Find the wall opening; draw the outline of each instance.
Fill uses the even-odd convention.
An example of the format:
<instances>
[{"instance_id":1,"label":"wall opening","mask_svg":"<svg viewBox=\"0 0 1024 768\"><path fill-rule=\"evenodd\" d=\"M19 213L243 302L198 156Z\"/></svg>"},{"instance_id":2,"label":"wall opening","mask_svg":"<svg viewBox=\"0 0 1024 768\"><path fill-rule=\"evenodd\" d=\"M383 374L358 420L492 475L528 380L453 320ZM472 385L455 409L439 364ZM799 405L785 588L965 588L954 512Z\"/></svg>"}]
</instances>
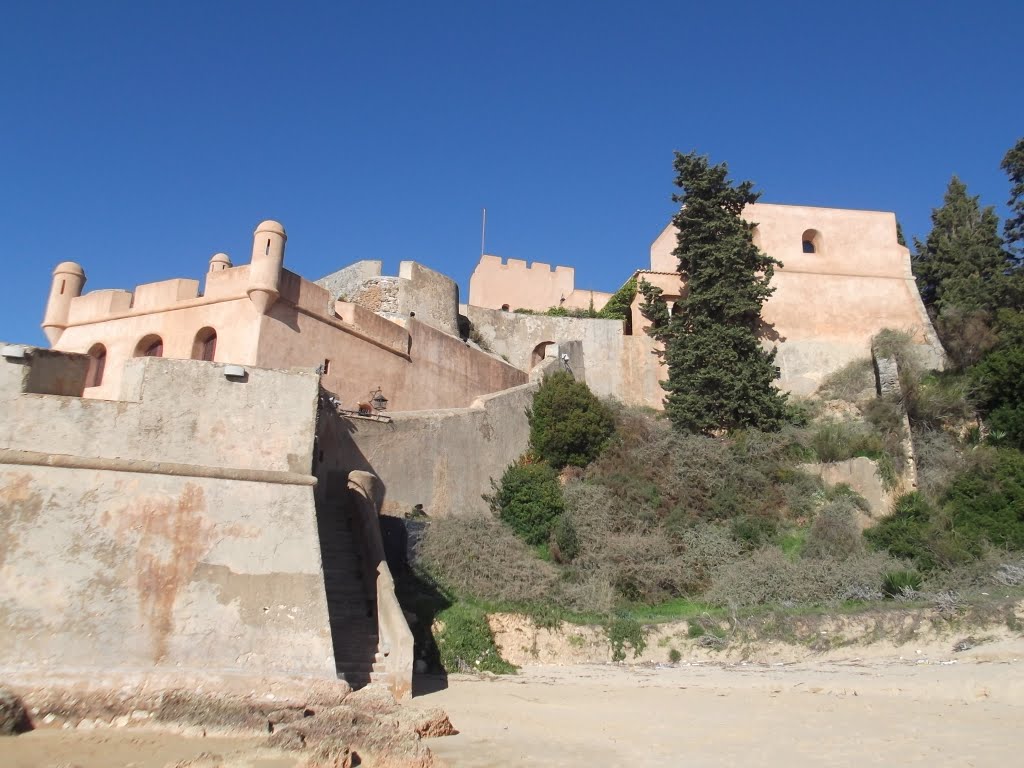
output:
<instances>
[{"instance_id":1,"label":"wall opening","mask_svg":"<svg viewBox=\"0 0 1024 768\"><path fill-rule=\"evenodd\" d=\"M106 357L106 349L103 344L97 343L90 348L88 353L89 357L89 365L86 376L85 385L86 388L99 386L102 382L105 369Z\"/></svg>"},{"instance_id":2,"label":"wall opening","mask_svg":"<svg viewBox=\"0 0 1024 768\"><path fill-rule=\"evenodd\" d=\"M215 360L217 344L217 334L214 328L208 327L203 327L196 335L193 346L192 359L207 361L212 362Z\"/></svg>"},{"instance_id":3,"label":"wall opening","mask_svg":"<svg viewBox=\"0 0 1024 768\"><path fill-rule=\"evenodd\" d=\"M808 254L821 253L822 248L821 235L817 230L809 229L802 234L802 252Z\"/></svg>"},{"instance_id":4,"label":"wall opening","mask_svg":"<svg viewBox=\"0 0 1024 768\"><path fill-rule=\"evenodd\" d=\"M539 364L546 358L549 347L554 347L556 342L546 341L537 345L532 352L530 365L531 369L535 367Z\"/></svg>"},{"instance_id":5,"label":"wall opening","mask_svg":"<svg viewBox=\"0 0 1024 768\"><path fill-rule=\"evenodd\" d=\"M163 357L163 343L161 337L152 334L144 337L140 340L136 346L134 357Z\"/></svg>"},{"instance_id":6,"label":"wall opening","mask_svg":"<svg viewBox=\"0 0 1024 768\"><path fill-rule=\"evenodd\" d=\"M508 312L510 308L508 304L502 304L501 306L501 310L507 312Z\"/></svg>"}]
</instances>

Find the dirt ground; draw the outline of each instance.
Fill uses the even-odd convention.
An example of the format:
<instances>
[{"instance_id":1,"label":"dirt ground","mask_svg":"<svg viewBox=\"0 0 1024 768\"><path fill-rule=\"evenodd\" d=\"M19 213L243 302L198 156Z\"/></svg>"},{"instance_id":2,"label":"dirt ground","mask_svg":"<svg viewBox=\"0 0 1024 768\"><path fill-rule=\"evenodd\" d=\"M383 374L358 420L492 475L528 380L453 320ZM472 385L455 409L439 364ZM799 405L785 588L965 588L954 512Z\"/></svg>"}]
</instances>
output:
<instances>
[{"instance_id":1,"label":"dirt ground","mask_svg":"<svg viewBox=\"0 0 1024 768\"><path fill-rule=\"evenodd\" d=\"M444 707L461 734L428 742L436 755L453 768L529 765L562 766L632 765L645 766L775 765L786 766L890 766L895 765L1002 766L1020 764L1024 736L1024 637L1003 637L956 654L947 643L904 647L884 655L877 648L831 652L814 660L780 661L775 654L738 663L685 659L679 664L526 666L519 675L499 678L464 675L417 681L429 691L418 696L423 703ZM43 729L0 741L0 765L4 768L55 768L59 766L161 768L192 760L188 768L293 768L297 756L262 749L263 737L231 738L124 729L74 730Z\"/></svg>"}]
</instances>

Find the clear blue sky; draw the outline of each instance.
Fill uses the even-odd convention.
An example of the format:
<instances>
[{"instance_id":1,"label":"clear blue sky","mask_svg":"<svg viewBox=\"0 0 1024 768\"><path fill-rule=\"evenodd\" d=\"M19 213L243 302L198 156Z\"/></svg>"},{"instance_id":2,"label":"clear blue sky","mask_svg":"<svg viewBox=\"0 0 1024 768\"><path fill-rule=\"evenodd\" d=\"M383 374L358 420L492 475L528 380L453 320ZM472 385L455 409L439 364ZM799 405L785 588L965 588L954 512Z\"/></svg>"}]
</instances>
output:
<instances>
[{"instance_id":1,"label":"clear blue sky","mask_svg":"<svg viewBox=\"0 0 1024 768\"><path fill-rule=\"evenodd\" d=\"M286 266L312 279L361 258L381 258L392 275L400 259L414 259L467 282L479 253L480 207L488 207L488 252L577 267L577 285L612 290L647 260L648 245L672 213L672 151L696 149L729 164L735 179L754 179L765 201L897 211L908 235L923 235L953 172L1003 216L1009 185L998 163L1024 131L1024 87L1021 72L1024 2L607 2L603 0L372 2L8 2L0 54L0 197L5 299L0 305L0 339L42 344L39 326L53 266L63 260L79 261L88 273L87 290L202 274L210 254L225 249L237 263L247 262L253 226L265 217L282 220L289 232Z\"/></svg>"}]
</instances>

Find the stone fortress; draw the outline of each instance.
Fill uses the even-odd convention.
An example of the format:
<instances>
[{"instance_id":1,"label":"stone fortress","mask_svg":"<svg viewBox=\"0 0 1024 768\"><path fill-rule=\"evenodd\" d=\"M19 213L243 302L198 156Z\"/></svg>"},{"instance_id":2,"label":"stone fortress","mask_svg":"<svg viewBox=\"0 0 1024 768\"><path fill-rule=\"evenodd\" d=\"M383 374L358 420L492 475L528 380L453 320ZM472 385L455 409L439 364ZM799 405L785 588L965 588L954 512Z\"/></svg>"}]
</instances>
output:
<instances>
[{"instance_id":1,"label":"stone fortress","mask_svg":"<svg viewBox=\"0 0 1024 768\"><path fill-rule=\"evenodd\" d=\"M526 412L542 373L566 367L598 393L631 404L661 407L664 371L635 299L626 321L515 313L514 309L601 308L612 294L575 289L573 269L484 255L475 269L464 306L455 281L413 261L402 262L397 276L383 276L380 261L361 261L312 282L284 268L287 234L279 222L265 221L255 229L250 263L236 266L225 253L212 256L204 280L172 279L125 290L84 291L86 271L71 261L56 266L43 324L52 350L3 344L0 374L0 670L127 667L346 678L355 685L377 680L408 696L414 665L412 637L395 595L385 548L390 523L419 505L434 517L483 512L482 492L528 447ZM782 389L810 394L826 374L869 352L870 338L885 326L913 330L922 354L937 367L943 355L914 285L907 248L899 245L892 213L756 204L746 210L758 246L785 264L774 276L775 293L765 307L766 343L778 345ZM662 288L670 308L686 289L671 254L676 235L670 225L653 241L649 266L632 274Z\"/></svg>"}]
</instances>

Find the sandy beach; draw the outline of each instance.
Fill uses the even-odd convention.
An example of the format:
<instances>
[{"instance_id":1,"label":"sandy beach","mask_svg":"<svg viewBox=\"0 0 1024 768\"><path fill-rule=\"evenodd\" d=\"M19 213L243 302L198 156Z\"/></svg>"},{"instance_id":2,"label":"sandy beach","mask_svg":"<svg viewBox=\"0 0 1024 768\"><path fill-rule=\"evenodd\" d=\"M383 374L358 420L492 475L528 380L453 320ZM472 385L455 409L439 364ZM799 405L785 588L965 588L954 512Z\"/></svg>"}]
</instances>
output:
<instances>
[{"instance_id":1,"label":"sandy beach","mask_svg":"<svg viewBox=\"0 0 1024 768\"><path fill-rule=\"evenodd\" d=\"M914 764L961 766L1001 766L1019 764L1024 743L1024 641L1018 638L959 654L907 651L905 657L859 659L855 656L817 662L716 664L704 662L674 666L585 665L569 667L526 667L518 676L499 678L452 677L447 688L424 696L447 710L461 734L431 743L431 748L454 768L480 768L532 764L551 766L633 765L642 766L723 766L727 765L806 766L888 766Z\"/></svg>"},{"instance_id":2,"label":"sandy beach","mask_svg":"<svg viewBox=\"0 0 1024 768\"><path fill-rule=\"evenodd\" d=\"M1019 764L1024 745L1024 637L1005 636L956 654L947 642L887 649L876 647L850 648L811 659L780 661L776 655L726 662L686 658L679 664L525 666L518 675L501 677L465 675L419 679L418 702L445 708L461 734L428 742L435 755L452 768L485 768L536 764L548 766L721 766L744 765L785 766L1005 766ZM109 767L160 768L185 764L195 768L290 768L300 762L297 754L264 749L265 736L232 737L126 729L64 730L44 728L0 741L0 764L5 768Z\"/></svg>"}]
</instances>

